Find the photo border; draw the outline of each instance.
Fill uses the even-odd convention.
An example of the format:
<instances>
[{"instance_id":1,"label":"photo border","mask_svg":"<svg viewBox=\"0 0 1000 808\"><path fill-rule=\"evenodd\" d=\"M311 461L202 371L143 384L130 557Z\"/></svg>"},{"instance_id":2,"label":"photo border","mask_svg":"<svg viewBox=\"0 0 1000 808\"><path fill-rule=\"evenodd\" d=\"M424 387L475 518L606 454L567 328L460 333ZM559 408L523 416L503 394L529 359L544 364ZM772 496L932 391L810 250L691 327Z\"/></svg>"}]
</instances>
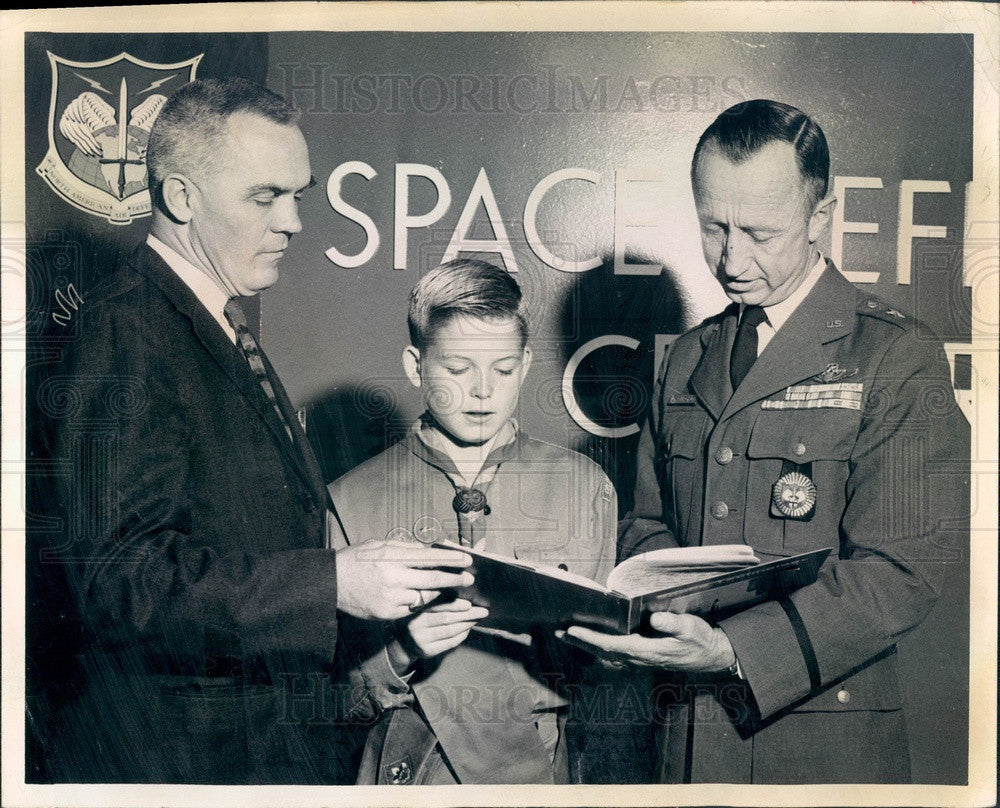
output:
<instances>
[{"instance_id":1,"label":"photo border","mask_svg":"<svg viewBox=\"0 0 1000 808\"><path fill-rule=\"evenodd\" d=\"M258 3L0 11L0 116L4 130L0 151L3 334L2 357L2 574L2 804L9 806L199 806L209 804L325 806L330 805L680 805L992 805L996 803L997 605L997 279L1000 273L1000 212L997 208L1000 54L1000 6L962 2L705 2L353 3ZM970 352L985 375L973 375L975 410L972 501L981 506L973 516L971 544L970 729L969 785L818 785L465 786L427 787L400 792L389 787L239 786L25 784L24 661L25 556L24 545L24 326L25 275L24 33L34 31L90 33L305 31L738 31L834 33L964 33L974 38L973 178L966 190L966 237L974 226L978 250L992 241L995 272L972 290L974 312L978 305L986 316L973 321Z\"/></svg>"}]
</instances>

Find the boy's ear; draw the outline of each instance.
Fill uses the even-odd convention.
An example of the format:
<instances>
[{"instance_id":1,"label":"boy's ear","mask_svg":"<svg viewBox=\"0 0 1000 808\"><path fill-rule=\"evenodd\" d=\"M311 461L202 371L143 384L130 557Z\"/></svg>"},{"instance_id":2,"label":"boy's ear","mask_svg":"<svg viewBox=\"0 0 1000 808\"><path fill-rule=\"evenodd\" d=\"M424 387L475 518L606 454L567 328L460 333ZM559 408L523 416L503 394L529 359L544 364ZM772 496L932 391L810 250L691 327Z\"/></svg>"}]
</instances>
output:
<instances>
[{"instance_id":1,"label":"boy's ear","mask_svg":"<svg viewBox=\"0 0 1000 808\"><path fill-rule=\"evenodd\" d=\"M403 351L401 356L403 368L406 375L411 384L417 388L421 387L420 365L421 359L421 355L419 349L412 345L408 345Z\"/></svg>"},{"instance_id":2,"label":"boy's ear","mask_svg":"<svg viewBox=\"0 0 1000 808\"><path fill-rule=\"evenodd\" d=\"M523 383L531 364L532 358L531 348L526 346L523 351L522 362L520 372L520 383Z\"/></svg>"}]
</instances>

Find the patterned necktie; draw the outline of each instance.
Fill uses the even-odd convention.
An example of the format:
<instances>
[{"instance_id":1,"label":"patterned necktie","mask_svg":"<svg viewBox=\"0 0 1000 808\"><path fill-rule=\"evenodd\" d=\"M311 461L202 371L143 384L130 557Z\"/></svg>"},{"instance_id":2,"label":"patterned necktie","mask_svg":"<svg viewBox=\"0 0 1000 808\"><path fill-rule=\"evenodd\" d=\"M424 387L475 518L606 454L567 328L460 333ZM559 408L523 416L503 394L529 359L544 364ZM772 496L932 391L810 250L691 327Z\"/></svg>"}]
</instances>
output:
<instances>
[{"instance_id":1,"label":"patterned necktie","mask_svg":"<svg viewBox=\"0 0 1000 808\"><path fill-rule=\"evenodd\" d=\"M745 308L741 317L732 349L730 367L730 376L733 390L736 390L757 358L758 335L757 326L766 321L767 317L762 306L750 305Z\"/></svg>"},{"instance_id":2,"label":"patterned necktie","mask_svg":"<svg viewBox=\"0 0 1000 808\"><path fill-rule=\"evenodd\" d=\"M274 409L290 440L294 443L294 438L290 427L279 406L272 382L267 372L258 343L248 329L246 317L237 300L232 297L224 307L224 314L235 332L237 339L237 344L264 392Z\"/></svg>"}]
</instances>

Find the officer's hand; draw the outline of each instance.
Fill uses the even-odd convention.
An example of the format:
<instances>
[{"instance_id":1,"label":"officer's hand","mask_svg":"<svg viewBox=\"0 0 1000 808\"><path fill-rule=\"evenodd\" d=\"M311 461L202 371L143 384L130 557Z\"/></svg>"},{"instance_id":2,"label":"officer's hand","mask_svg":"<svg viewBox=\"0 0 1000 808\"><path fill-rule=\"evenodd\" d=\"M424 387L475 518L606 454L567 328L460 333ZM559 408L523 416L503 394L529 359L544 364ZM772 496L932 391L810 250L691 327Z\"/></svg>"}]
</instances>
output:
<instances>
[{"instance_id":1,"label":"officer's hand","mask_svg":"<svg viewBox=\"0 0 1000 808\"><path fill-rule=\"evenodd\" d=\"M414 543L386 542L368 542L337 550L337 608L360 619L394 620L409 615L434 599L445 589L465 587L474 583L473 574L460 569L471 565L471 556L456 550L441 550Z\"/></svg>"},{"instance_id":2,"label":"officer's hand","mask_svg":"<svg viewBox=\"0 0 1000 808\"><path fill-rule=\"evenodd\" d=\"M664 636L625 635L611 635L578 626L572 626L563 633L556 633L564 641L598 656L616 662L664 668L684 672L712 672L726 670L735 663L736 657L728 638L720 628L715 628L697 616L659 612L651 615L650 623L653 629Z\"/></svg>"},{"instance_id":3,"label":"officer's hand","mask_svg":"<svg viewBox=\"0 0 1000 808\"><path fill-rule=\"evenodd\" d=\"M410 646L418 656L425 658L436 656L460 645L466 638L474 625L489 615L487 608L474 606L467 600L460 599L429 606L407 622L406 627Z\"/></svg>"}]
</instances>

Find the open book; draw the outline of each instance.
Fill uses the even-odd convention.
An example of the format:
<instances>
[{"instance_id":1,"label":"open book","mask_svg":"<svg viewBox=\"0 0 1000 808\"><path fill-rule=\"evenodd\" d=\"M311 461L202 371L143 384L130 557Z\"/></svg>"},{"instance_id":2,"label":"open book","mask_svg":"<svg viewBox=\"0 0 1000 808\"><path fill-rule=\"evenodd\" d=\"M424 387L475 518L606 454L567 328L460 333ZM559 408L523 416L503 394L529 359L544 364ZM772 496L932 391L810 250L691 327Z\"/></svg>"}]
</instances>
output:
<instances>
[{"instance_id":1,"label":"open book","mask_svg":"<svg viewBox=\"0 0 1000 808\"><path fill-rule=\"evenodd\" d=\"M698 614L710 621L814 582L830 548L762 563L748 545L722 545L699 547L670 548L637 555L621 563L609 574L607 586L558 568L462 547L473 559L474 585L458 591L458 595L490 610L490 616L482 625L504 627L585 625L614 633L629 633L639 628L647 614L657 611ZM453 543L438 543L437 547L456 549Z\"/></svg>"}]
</instances>

